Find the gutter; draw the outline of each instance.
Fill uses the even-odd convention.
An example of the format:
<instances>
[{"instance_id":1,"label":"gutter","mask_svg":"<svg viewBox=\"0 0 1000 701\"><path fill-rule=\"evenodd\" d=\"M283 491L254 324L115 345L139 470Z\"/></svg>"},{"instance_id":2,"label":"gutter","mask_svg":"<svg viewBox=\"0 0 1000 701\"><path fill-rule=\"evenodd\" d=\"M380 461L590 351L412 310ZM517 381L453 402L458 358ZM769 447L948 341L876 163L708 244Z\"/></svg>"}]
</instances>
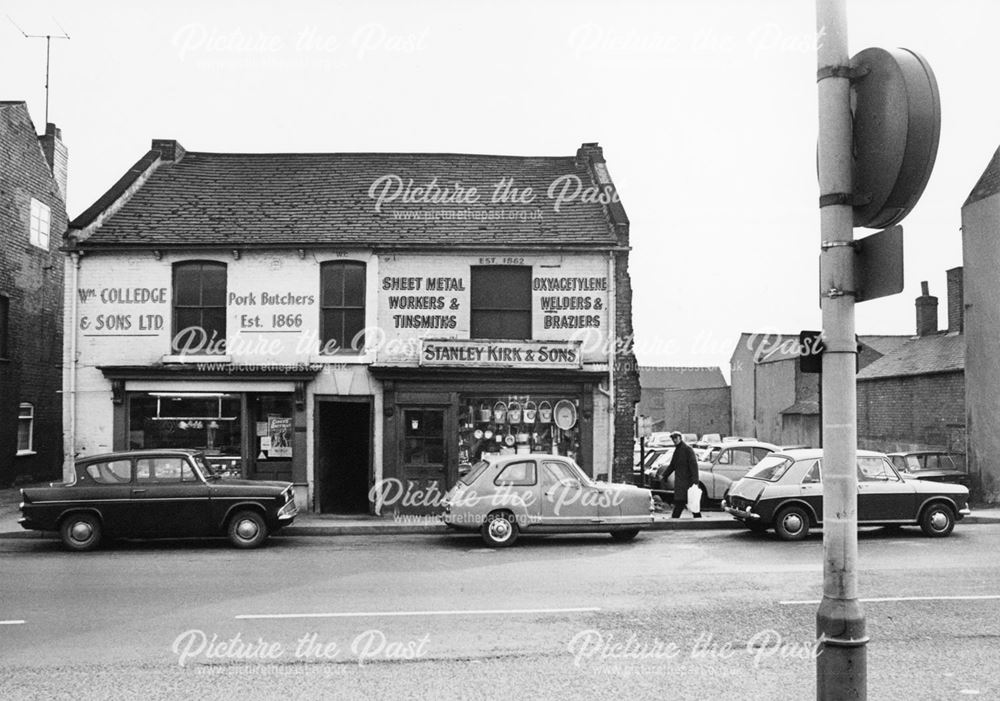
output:
<instances>
[{"instance_id":1,"label":"gutter","mask_svg":"<svg viewBox=\"0 0 1000 701\"><path fill-rule=\"evenodd\" d=\"M64 406L68 415L68 428L64 441L63 479L67 482L72 481L75 475L76 435L77 420L76 415L77 374L78 356L78 284L81 253L75 252L70 254L69 260L71 279L69 287L70 301L70 313L68 322L64 328L64 333L69 339L70 348L67 358L68 366L66 375L67 379L64 389Z\"/></svg>"}]
</instances>

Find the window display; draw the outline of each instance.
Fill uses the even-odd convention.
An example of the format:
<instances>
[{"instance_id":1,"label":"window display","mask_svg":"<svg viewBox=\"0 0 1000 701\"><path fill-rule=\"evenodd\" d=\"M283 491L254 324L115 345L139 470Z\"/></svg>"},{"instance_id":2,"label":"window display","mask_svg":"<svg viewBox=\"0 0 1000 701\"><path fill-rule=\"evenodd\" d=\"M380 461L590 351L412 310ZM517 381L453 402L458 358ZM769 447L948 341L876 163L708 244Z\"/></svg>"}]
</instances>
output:
<instances>
[{"instance_id":1,"label":"window display","mask_svg":"<svg viewBox=\"0 0 1000 701\"><path fill-rule=\"evenodd\" d=\"M580 444L579 425L577 419L578 400L559 396L519 395L487 396L481 395L467 395L460 398L459 411L458 461L460 473L482 458L483 454L546 453L578 458ZM557 405L561 409L557 417L553 409Z\"/></svg>"},{"instance_id":2,"label":"window display","mask_svg":"<svg viewBox=\"0 0 1000 701\"><path fill-rule=\"evenodd\" d=\"M238 394L203 392L152 392L148 393L129 393L129 449L156 448L193 448L203 450L213 463L217 462L227 471L239 475L241 464L241 400Z\"/></svg>"}]
</instances>

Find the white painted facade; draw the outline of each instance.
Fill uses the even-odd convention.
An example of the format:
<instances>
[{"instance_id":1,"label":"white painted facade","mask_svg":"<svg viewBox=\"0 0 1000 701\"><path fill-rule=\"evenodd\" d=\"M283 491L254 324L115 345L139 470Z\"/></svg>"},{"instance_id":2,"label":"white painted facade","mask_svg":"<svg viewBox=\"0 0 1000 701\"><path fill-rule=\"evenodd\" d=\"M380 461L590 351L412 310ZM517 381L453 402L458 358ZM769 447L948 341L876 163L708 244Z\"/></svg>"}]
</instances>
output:
<instances>
[{"instance_id":1,"label":"white painted facade","mask_svg":"<svg viewBox=\"0 0 1000 701\"><path fill-rule=\"evenodd\" d=\"M276 377L285 369L316 371L304 384L305 482L297 484L299 504L309 509L316 506L317 399L324 397L369 397L372 404L371 479L376 483L392 472L384 464L385 427L382 382L372 375L371 366L421 368L421 343L426 339L470 340L470 269L480 265L530 265L532 281L532 340L579 347L576 370L593 372L592 457L587 467L592 473L610 472L613 445L610 390L615 276L610 254L602 252L522 253L509 251L421 253L322 249L181 251L85 252L74 275L74 255L67 262L64 396L68 455L84 456L125 448L121 426L115 428L115 387L103 368L188 369L181 380L165 377L124 379L123 392L266 392L295 393L297 382ZM172 353L173 263L194 260L216 261L227 265L226 343L224 353L201 352L192 338L185 354ZM362 262L366 265L366 347L357 352L319 353L320 265L331 260ZM495 360L457 360L443 365L474 371L477 366L508 367L513 374L522 366L544 373L545 363L516 356ZM227 379L226 375L255 370L271 372L266 380ZM565 369L567 359L561 355L552 368Z\"/></svg>"}]
</instances>

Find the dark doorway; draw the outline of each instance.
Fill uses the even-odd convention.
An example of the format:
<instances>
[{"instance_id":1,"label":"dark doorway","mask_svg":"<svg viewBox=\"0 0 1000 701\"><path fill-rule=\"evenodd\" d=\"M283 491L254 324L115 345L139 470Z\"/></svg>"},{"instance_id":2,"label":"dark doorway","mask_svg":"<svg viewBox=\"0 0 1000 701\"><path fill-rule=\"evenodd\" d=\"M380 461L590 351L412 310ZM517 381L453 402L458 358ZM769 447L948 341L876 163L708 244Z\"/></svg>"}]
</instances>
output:
<instances>
[{"instance_id":1,"label":"dark doorway","mask_svg":"<svg viewBox=\"0 0 1000 701\"><path fill-rule=\"evenodd\" d=\"M363 402L317 401L317 474L318 510L323 513L368 513L370 508L368 499L370 466L371 426L371 410L370 403L367 399Z\"/></svg>"}]
</instances>

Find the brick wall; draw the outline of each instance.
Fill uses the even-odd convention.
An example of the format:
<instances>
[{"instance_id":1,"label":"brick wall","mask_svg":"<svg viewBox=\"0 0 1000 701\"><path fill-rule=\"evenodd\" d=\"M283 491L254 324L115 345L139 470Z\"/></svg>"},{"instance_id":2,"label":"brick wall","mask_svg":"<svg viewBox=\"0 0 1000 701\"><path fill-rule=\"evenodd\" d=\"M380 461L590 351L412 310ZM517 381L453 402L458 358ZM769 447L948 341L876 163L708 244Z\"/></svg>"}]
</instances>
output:
<instances>
[{"instance_id":1,"label":"brick wall","mask_svg":"<svg viewBox=\"0 0 1000 701\"><path fill-rule=\"evenodd\" d=\"M664 430L676 430L686 433L696 433L700 435L707 433L730 434L731 425L730 388L725 387L677 390L659 390L663 397L663 407L657 418L662 416L664 420Z\"/></svg>"},{"instance_id":2,"label":"brick wall","mask_svg":"<svg viewBox=\"0 0 1000 701\"><path fill-rule=\"evenodd\" d=\"M0 361L0 486L22 481L58 479L61 474L62 452L61 369L62 358L63 255L58 251L67 223L64 201L43 153L33 124L23 103L0 103L0 293L8 297L10 310L8 358ZM31 244L28 236L32 197L48 205L51 211L50 243L47 251ZM34 406L34 454L17 456L18 407L24 401Z\"/></svg>"},{"instance_id":3,"label":"brick wall","mask_svg":"<svg viewBox=\"0 0 1000 701\"><path fill-rule=\"evenodd\" d=\"M857 382L859 448L887 451L921 449L956 449L955 430L965 426L965 384L963 372L865 380Z\"/></svg>"},{"instance_id":4,"label":"brick wall","mask_svg":"<svg viewBox=\"0 0 1000 701\"><path fill-rule=\"evenodd\" d=\"M623 482L632 475L635 405L639 402L640 392L638 366L632 343L627 343L624 348L618 348L613 358L614 385L615 391L614 406L615 435L613 477L615 482ZM633 339L632 306L632 292L630 276L628 272L628 253L617 253L615 262L616 306L616 326L614 330L618 339ZM620 239L624 238L623 245L627 245L627 226L625 232L618 235Z\"/></svg>"}]
</instances>

